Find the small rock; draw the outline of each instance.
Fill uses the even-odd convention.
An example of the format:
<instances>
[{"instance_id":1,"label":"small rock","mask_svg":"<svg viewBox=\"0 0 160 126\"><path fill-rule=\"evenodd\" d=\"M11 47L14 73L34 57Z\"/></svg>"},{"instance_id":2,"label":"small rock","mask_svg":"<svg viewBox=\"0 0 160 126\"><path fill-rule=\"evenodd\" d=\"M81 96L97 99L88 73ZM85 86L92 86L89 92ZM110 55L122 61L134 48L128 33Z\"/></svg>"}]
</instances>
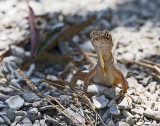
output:
<instances>
[{"instance_id":1,"label":"small rock","mask_svg":"<svg viewBox=\"0 0 160 126\"><path fill-rule=\"evenodd\" d=\"M129 97L125 97L118 106L120 109L131 109L132 107L132 99Z\"/></svg>"},{"instance_id":2,"label":"small rock","mask_svg":"<svg viewBox=\"0 0 160 126\"><path fill-rule=\"evenodd\" d=\"M11 96L10 98L6 100L6 102L10 108L17 110L23 106L24 102L24 100L18 95L14 95L16 96Z\"/></svg>"},{"instance_id":3,"label":"small rock","mask_svg":"<svg viewBox=\"0 0 160 126\"><path fill-rule=\"evenodd\" d=\"M103 95L98 97L97 96L93 96L92 99L94 105L96 109L102 109L106 107L109 102L109 100L104 97L106 96Z\"/></svg>"},{"instance_id":4,"label":"small rock","mask_svg":"<svg viewBox=\"0 0 160 126\"><path fill-rule=\"evenodd\" d=\"M16 116L22 116L23 117L27 115L26 112L21 110L22 111L14 111Z\"/></svg>"},{"instance_id":5,"label":"small rock","mask_svg":"<svg viewBox=\"0 0 160 126\"><path fill-rule=\"evenodd\" d=\"M4 123L4 121L0 116L0 124Z\"/></svg>"},{"instance_id":6,"label":"small rock","mask_svg":"<svg viewBox=\"0 0 160 126\"><path fill-rule=\"evenodd\" d=\"M60 95L59 97L60 99L66 101L64 100L69 100L73 97L66 95Z\"/></svg>"},{"instance_id":7,"label":"small rock","mask_svg":"<svg viewBox=\"0 0 160 126\"><path fill-rule=\"evenodd\" d=\"M109 121L107 126L115 126L114 122L111 120Z\"/></svg>"},{"instance_id":8,"label":"small rock","mask_svg":"<svg viewBox=\"0 0 160 126\"><path fill-rule=\"evenodd\" d=\"M130 117L127 117L126 119L126 123L127 123L131 126L135 125L134 124L134 120Z\"/></svg>"},{"instance_id":9,"label":"small rock","mask_svg":"<svg viewBox=\"0 0 160 126\"><path fill-rule=\"evenodd\" d=\"M44 119L50 124L54 126L60 125L59 124L59 122L55 119L51 117L48 115L44 115Z\"/></svg>"},{"instance_id":10,"label":"small rock","mask_svg":"<svg viewBox=\"0 0 160 126\"><path fill-rule=\"evenodd\" d=\"M41 107L42 105L42 101L35 101L37 102L33 102L32 106L35 107Z\"/></svg>"},{"instance_id":11,"label":"small rock","mask_svg":"<svg viewBox=\"0 0 160 126\"><path fill-rule=\"evenodd\" d=\"M44 119L43 119L41 120L40 121L40 126L47 126L47 124L46 124Z\"/></svg>"},{"instance_id":12,"label":"small rock","mask_svg":"<svg viewBox=\"0 0 160 126\"><path fill-rule=\"evenodd\" d=\"M15 119L16 115L14 111L10 109L6 112L7 119L8 118L12 123Z\"/></svg>"},{"instance_id":13,"label":"small rock","mask_svg":"<svg viewBox=\"0 0 160 126\"><path fill-rule=\"evenodd\" d=\"M33 102L42 100L38 97L38 96L33 93L29 92L23 92L23 94L22 94L25 101L26 102L32 103Z\"/></svg>"},{"instance_id":14,"label":"small rock","mask_svg":"<svg viewBox=\"0 0 160 126\"><path fill-rule=\"evenodd\" d=\"M154 93L156 88L157 82L151 82L151 84L150 82L146 88L146 90L150 91L150 93Z\"/></svg>"},{"instance_id":15,"label":"small rock","mask_svg":"<svg viewBox=\"0 0 160 126\"><path fill-rule=\"evenodd\" d=\"M25 56L25 52L23 48L15 46L16 45L11 45L11 51L13 55L19 57L24 58Z\"/></svg>"},{"instance_id":16,"label":"small rock","mask_svg":"<svg viewBox=\"0 0 160 126\"><path fill-rule=\"evenodd\" d=\"M56 108L52 105L47 105L49 106L40 107L39 110L40 111L51 110Z\"/></svg>"},{"instance_id":17,"label":"small rock","mask_svg":"<svg viewBox=\"0 0 160 126\"><path fill-rule=\"evenodd\" d=\"M3 120L5 124L10 125L11 123L9 119L4 115L0 115L0 116Z\"/></svg>"},{"instance_id":18,"label":"small rock","mask_svg":"<svg viewBox=\"0 0 160 126\"><path fill-rule=\"evenodd\" d=\"M113 104L116 104L115 100L112 99L112 101L111 99L107 105L107 107L109 107Z\"/></svg>"},{"instance_id":19,"label":"small rock","mask_svg":"<svg viewBox=\"0 0 160 126\"><path fill-rule=\"evenodd\" d=\"M33 108L29 110L29 114L33 116L37 115L38 113L38 109L37 108Z\"/></svg>"},{"instance_id":20,"label":"small rock","mask_svg":"<svg viewBox=\"0 0 160 126\"><path fill-rule=\"evenodd\" d=\"M145 111L144 111L143 115L150 118L157 120L160 120L160 111L154 111L150 109Z\"/></svg>"},{"instance_id":21,"label":"small rock","mask_svg":"<svg viewBox=\"0 0 160 126\"><path fill-rule=\"evenodd\" d=\"M103 121L106 121L109 116L109 108L103 115L102 117Z\"/></svg>"},{"instance_id":22,"label":"small rock","mask_svg":"<svg viewBox=\"0 0 160 126\"><path fill-rule=\"evenodd\" d=\"M136 125L138 126L142 126L143 123L141 122L137 122Z\"/></svg>"},{"instance_id":23,"label":"small rock","mask_svg":"<svg viewBox=\"0 0 160 126\"><path fill-rule=\"evenodd\" d=\"M39 78L45 78L45 75L42 73L36 71L35 73L34 71L34 75Z\"/></svg>"},{"instance_id":24,"label":"small rock","mask_svg":"<svg viewBox=\"0 0 160 126\"><path fill-rule=\"evenodd\" d=\"M15 122L19 123L22 119L22 116L16 116L15 121Z\"/></svg>"},{"instance_id":25,"label":"small rock","mask_svg":"<svg viewBox=\"0 0 160 126\"><path fill-rule=\"evenodd\" d=\"M32 125L35 126L40 126L40 120L39 122L39 120L35 120L34 124ZM43 125L41 125L41 126L45 126Z\"/></svg>"},{"instance_id":26,"label":"small rock","mask_svg":"<svg viewBox=\"0 0 160 126\"><path fill-rule=\"evenodd\" d=\"M22 125L26 125L27 123L28 126L32 126L32 123L29 118L26 117L18 124Z\"/></svg>"},{"instance_id":27,"label":"small rock","mask_svg":"<svg viewBox=\"0 0 160 126\"><path fill-rule=\"evenodd\" d=\"M30 80L32 83L36 85L40 80L39 78L31 78Z\"/></svg>"},{"instance_id":28,"label":"small rock","mask_svg":"<svg viewBox=\"0 0 160 126\"><path fill-rule=\"evenodd\" d=\"M26 76L29 77L30 77L33 72L34 72L35 68L35 64L31 64L29 68L26 72Z\"/></svg>"},{"instance_id":29,"label":"small rock","mask_svg":"<svg viewBox=\"0 0 160 126\"><path fill-rule=\"evenodd\" d=\"M4 109L7 105L3 104L0 104L0 110Z\"/></svg>"},{"instance_id":30,"label":"small rock","mask_svg":"<svg viewBox=\"0 0 160 126\"><path fill-rule=\"evenodd\" d=\"M32 122L33 122L41 117L39 116L38 115L38 109L37 108L33 108L28 111L28 115Z\"/></svg>"},{"instance_id":31,"label":"small rock","mask_svg":"<svg viewBox=\"0 0 160 126\"><path fill-rule=\"evenodd\" d=\"M80 114L71 110L70 108L68 108L64 110L65 113L67 113L68 116L70 116L73 119L74 122L79 123L75 119L76 118L78 121L82 123L85 123L85 119ZM74 117L76 117L74 118Z\"/></svg>"},{"instance_id":32,"label":"small rock","mask_svg":"<svg viewBox=\"0 0 160 126\"><path fill-rule=\"evenodd\" d=\"M118 108L117 104L114 104L110 106L109 110L109 114L112 115L120 115L120 112Z\"/></svg>"},{"instance_id":33,"label":"small rock","mask_svg":"<svg viewBox=\"0 0 160 126\"><path fill-rule=\"evenodd\" d=\"M116 126L131 126L127 123L123 122L118 122L117 121Z\"/></svg>"},{"instance_id":34,"label":"small rock","mask_svg":"<svg viewBox=\"0 0 160 126\"><path fill-rule=\"evenodd\" d=\"M34 104L32 103L24 102L24 106L26 107L30 107Z\"/></svg>"},{"instance_id":35,"label":"small rock","mask_svg":"<svg viewBox=\"0 0 160 126\"><path fill-rule=\"evenodd\" d=\"M142 115L144 113L144 109L140 107L141 108L136 109L138 108L132 109L131 108L131 112L134 114L137 114Z\"/></svg>"},{"instance_id":36,"label":"small rock","mask_svg":"<svg viewBox=\"0 0 160 126\"><path fill-rule=\"evenodd\" d=\"M78 35L74 35L72 38L72 41L76 43L78 43L80 39Z\"/></svg>"},{"instance_id":37,"label":"small rock","mask_svg":"<svg viewBox=\"0 0 160 126\"><path fill-rule=\"evenodd\" d=\"M3 58L3 62L6 63L11 63L11 62L19 65L22 64L23 60L19 57L14 56L11 56Z\"/></svg>"},{"instance_id":38,"label":"small rock","mask_svg":"<svg viewBox=\"0 0 160 126\"><path fill-rule=\"evenodd\" d=\"M58 78L56 76L52 75L47 75L47 79L54 81L58 80Z\"/></svg>"},{"instance_id":39,"label":"small rock","mask_svg":"<svg viewBox=\"0 0 160 126\"><path fill-rule=\"evenodd\" d=\"M16 123L18 122L14 122L10 125L13 126L18 126L20 125Z\"/></svg>"},{"instance_id":40,"label":"small rock","mask_svg":"<svg viewBox=\"0 0 160 126\"><path fill-rule=\"evenodd\" d=\"M89 52L93 51L94 49L89 39L88 41L86 41L82 44L80 46L84 51Z\"/></svg>"},{"instance_id":41,"label":"small rock","mask_svg":"<svg viewBox=\"0 0 160 126\"><path fill-rule=\"evenodd\" d=\"M133 118L134 116L129 112L125 110L122 110L122 115L123 113L124 118L130 117Z\"/></svg>"},{"instance_id":42,"label":"small rock","mask_svg":"<svg viewBox=\"0 0 160 126\"><path fill-rule=\"evenodd\" d=\"M89 85L87 91L87 92L92 94L93 95L103 95L110 98L115 100L119 98L120 97L120 93L121 89L117 87L108 88L104 86L96 84L92 84L94 85Z\"/></svg>"}]
</instances>

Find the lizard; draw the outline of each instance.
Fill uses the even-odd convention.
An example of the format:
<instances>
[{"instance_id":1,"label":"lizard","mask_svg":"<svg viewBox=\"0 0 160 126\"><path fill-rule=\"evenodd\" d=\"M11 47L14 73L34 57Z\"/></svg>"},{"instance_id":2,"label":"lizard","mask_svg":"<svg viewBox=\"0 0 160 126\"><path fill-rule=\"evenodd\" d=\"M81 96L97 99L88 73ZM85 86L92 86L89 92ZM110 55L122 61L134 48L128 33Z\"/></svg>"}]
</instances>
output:
<instances>
[{"instance_id":1,"label":"lizard","mask_svg":"<svg viewBox=\"0 0 160 126\"><path fill-rule=\"evenodd\" d=\"M118 85L120 82L122 86L122 91L123 95L126 93L128 88L129 88L128 83L126 79L123 75L121 71L119 69L114 63L114 57L113 59L112 49L113 45L112 38L111 34L107 31L106 30L104 31L92 31L90 34L91 40L91 44L92 44L97 55L98 59L97 63L88 71L90 72L83 72L79 71L73 75L72 79L71 80L71 85L73 89L75 87L78 80L80 80L84 81L84 85L83 92L86 94L88 86L91 83L89 82L97 83L104 86L109 87Z\"/></svg>"}]
</instances>

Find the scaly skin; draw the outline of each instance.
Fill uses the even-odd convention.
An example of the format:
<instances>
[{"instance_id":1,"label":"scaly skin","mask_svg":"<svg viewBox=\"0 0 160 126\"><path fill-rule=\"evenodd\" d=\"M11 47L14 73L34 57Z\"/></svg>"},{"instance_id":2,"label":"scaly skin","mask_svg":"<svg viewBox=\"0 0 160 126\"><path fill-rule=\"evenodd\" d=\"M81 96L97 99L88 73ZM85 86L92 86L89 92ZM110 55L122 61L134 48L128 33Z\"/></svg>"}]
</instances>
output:
<instances>
[{"instance_id":1,"label":"scaly skin","mask_svg":"<svg viewBox=\"0 0 160 126\"><path fill-rule=\"evenodd\" d=\"M114 59L111 51L112 49L113 44L112 42L112 38L111 34L108 33L108 31L94 31L90 33L91 41L91 42L97 54L98 60L96 65L92 67L88 73L81 72L77 72L72 78L71 82L73 89L76 85L77 79L85 81L84 82L84 93L88 92L87 91L88 86L92 78L93 83L97 83L107 87L110 86L114 85L115 86L121 82L123 95L127 92L128 87L128 83L123 75L120 70L116 67L114 63Z\"/></svg>"}]
</instances>

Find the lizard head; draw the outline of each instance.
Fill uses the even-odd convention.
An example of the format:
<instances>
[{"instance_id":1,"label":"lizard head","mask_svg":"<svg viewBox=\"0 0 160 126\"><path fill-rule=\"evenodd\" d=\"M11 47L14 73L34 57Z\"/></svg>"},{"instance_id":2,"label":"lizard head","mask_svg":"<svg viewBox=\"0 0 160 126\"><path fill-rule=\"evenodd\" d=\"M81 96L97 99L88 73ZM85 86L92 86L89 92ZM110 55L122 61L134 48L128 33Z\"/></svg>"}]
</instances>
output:
<instances>
[{"instance_id":1,"label":"lizard head","mask_svg":"<svg viewBox=\"0 0 160 126\"><path fill-rule=\"evenodd\" d=\"M90 34L92 45L94 42L99 43L106 45L109 45L107 44L112 45L113 45L112 41L112 37L110 33L107 31L92 31Z\"/></svg>"},{"instance_id":2,"label":"lizard head","mask_svg":"<svg viewBox=\"0 0 160 126\"><path fill-rule=\"evenodd\" d=\"M107 52L111 51L113 45L112 41L112 37L110 33L107 31L94 31L90 33L91 41L92 44L96 52L98 53L99 50L103 51L107 51Z\"/></svg>"},{"instance_id":3,"label":"lizard head","mask_svg":"<svg viewBox=\"0 0 160 126\"><path fill-rule=\"evenodd\" d=\"M111 33L110 35L108 31L93 31L93 33L92 31L90 35L91 39L91 42L98 56L99 60L102 70L104 73L105 74L106 74L106 70L110 64L110 63L112 60L112 54L111 52L113 44L112 42L112 38Z\"/></svg>"}]
</instances>

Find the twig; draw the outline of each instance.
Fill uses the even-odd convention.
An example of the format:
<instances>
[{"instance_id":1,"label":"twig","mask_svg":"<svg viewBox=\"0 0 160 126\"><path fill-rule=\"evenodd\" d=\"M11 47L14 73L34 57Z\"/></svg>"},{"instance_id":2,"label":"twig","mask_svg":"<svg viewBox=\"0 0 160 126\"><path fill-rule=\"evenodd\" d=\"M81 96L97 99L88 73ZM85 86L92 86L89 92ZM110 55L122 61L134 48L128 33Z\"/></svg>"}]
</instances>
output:
<instances>
[{"instance_id":1,"label":"twig","mask_svg":"<svg viewBox=\"0 0 160 126\"><path fill-rule=\"evenodd\" d=\"M95 64L87 54L84 50L80 48L78 44L74 42L71 42L77 49L80 53L84 56L88 63L92 64L90 65L93 66Z\"/></svg>"},{"instance_id":2,"label":"twig","mask_svg":"<svg viewBox=\"0 0 160 126\"><path fill-rule=\"evenodd\" d=\"M152 70L158 72L156 73L160 74L160 70L159 70L152 65L142 62L136 61L131 60L133 61L129 60L123 59L114 58L117 60L124 63L129 63L138 65L143 67L148 68Z\"/></svg>"},{"instance_id":3,"label":"twig","mask_svg":"<svg viewBox=\"0 0 160 126\"><path fill-rule=\"evenodd\" d=\"M152 65L155 65L159 67L160 67L160 64L147 60L143 60L145 59L139 61Z\"/></svg>"},{"instance_id":4,"label":"twig","mask_svg":"<svg viewBox=\"0 0 160 126\"><path fill-rule=\"evenodd\" d=\"M68 115L63 111L64 110L66 109L62 106L64 105L61 105L59 101L53 97L48 95L45 95L45 96L40 93L36 86L32 85L34 84L30 82L28 78L24 75L20 69L19 69L16 71L20 74L19 75L23 77L29 87L38 92L41 97L46 98L48 102L54 106L59 112L63 114L67 117L73 122L72 118L70 116L66 116ZM62 111L61 109L59 108L50 101L51 100L52 100L56 102L60 107L64 109ZM78 122L80 121L75 117L73 115L74 120L75 118L76 120L80 125L81 123L82 122Z\"/></svg>"}]
</instances>

